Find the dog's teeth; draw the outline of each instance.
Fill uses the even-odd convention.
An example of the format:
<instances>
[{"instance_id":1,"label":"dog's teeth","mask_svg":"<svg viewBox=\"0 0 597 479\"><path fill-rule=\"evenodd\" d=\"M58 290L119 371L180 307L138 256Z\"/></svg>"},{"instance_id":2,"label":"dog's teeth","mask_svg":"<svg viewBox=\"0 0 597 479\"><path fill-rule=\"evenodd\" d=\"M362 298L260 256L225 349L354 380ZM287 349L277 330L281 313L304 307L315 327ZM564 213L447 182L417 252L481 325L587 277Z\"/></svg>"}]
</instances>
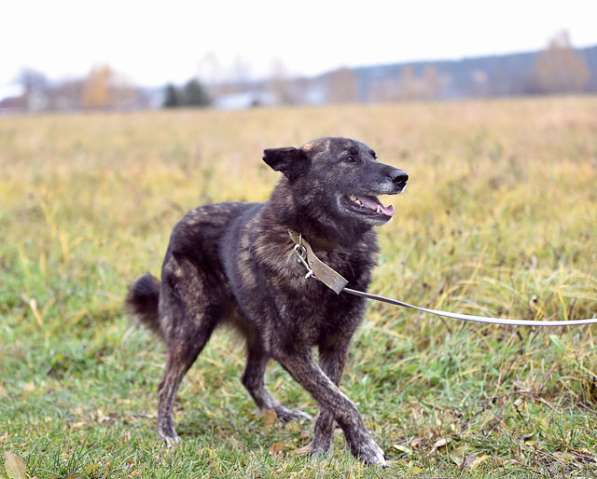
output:
<instances>
[{"instance_id":1,"label":"dog's teeth","mask_svg":"<svg viewBox=\"0 0 597 479\"><path fill-rule=\"evenodd\" d=\"M381 213L381 207L378 205L376 208L376 213L379 214Z\"/></svg>"},{"instance_id":2,"label":"dog's teeth","mask_svg":"<svg viewBox=\"0 0 597 479\"><path fill-rule=\"evenodd\" d=\"M349 195L349 199L354 203L360 207L363 207L363 204L359 198L354 195Z\"/></svg>"}]
</instances>

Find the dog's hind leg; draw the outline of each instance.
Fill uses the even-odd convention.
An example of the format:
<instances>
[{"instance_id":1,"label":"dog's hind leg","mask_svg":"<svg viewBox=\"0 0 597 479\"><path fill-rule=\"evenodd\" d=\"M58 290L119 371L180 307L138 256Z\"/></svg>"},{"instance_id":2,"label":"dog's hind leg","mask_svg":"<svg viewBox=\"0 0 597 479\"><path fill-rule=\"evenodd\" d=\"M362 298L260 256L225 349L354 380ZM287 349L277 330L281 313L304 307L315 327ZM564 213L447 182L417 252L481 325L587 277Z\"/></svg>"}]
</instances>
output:
<instances>
[{"instance_id":1,"label":"dog's hind leg","mask_svg":"<svg viewBox=\"0 0 597 479\"><path fill-rule=\"evenodd\" d=\"M187 345L180 347L175 347L168 352L168 357L164 376L158 388L159 405L158 406L158 432L161 438L165 440L168 445L172 445L180 440L175 430L172 414L173 404L177 391L184 375L191 366L199 354L201 347Z\"/></svg>"},{"instance_id":2,"label":"dog's hind leg","mask_svg":"<svg viewBox=\"0 0 597 479\"><path fill-rule=\"evenodd\" d=\"M180 440L175 430L172 414L173 404L177 391L184 376L195 361L209 339L217 323L217 318L203 317L201 326L195 330L191 331L188 337L171 342L168 349L168 356L164 376L158 388L159 403L158 408L158 432L161 438L165 440L168 445L172 445Z\"/></svg>"},{"instance_id":3,"label":"dog's hind leg","mask_svg":"<svg viewBox=\"0 0 597 479\"><path fill-rule=\"evenodd\" d=\"M158 388L158 434L170 445L179 441L174 426L172 414L174 400L181 381L204 347L218 323L222 318L226 310L218 292L209 289L205 275L188 262L170 258L163 269L163 279L160 294L160 318L165 341L168 349L166 366L164 376Z\"/></svg>"},{"instance_id":4,"label":"dog's hind leg","mask_svg":"<svg viewBox=\"0 0 597 479\"><path fill-rule=\"evenodd\" d=\"M263 351L263 348L256 341L247 345L247 364L241 380L243 384L257 405L261 409L273 409L280 421L285 422L293 420L312 420L311 416L299 410L295 410L287 408L279 403L275 398L273 398L265 386L264 379L266 368L269 358Z\"/></svg>"}]
</instances>

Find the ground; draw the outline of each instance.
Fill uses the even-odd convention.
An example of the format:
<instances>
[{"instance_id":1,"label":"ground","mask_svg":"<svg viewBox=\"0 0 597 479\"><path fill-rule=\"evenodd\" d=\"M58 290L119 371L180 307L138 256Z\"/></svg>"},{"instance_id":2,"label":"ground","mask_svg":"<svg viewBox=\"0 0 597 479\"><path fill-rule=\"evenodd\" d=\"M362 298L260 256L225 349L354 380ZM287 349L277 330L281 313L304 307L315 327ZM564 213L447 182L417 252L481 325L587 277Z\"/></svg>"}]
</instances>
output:
<instances>
[{"instance_id":1,"label":"ground","mask_svg":"<svg viewBox=\"0 0 597 479\"><path fill-rule=\"evenodd\" d=\"M418 304L468 313L530 319L586 318L597 315L597 97L277 109L234 112L191 111L13 117L0 118L0 453L0 473L23 478L19 465L36 478L82 477L339 478L384 477L596 477L597 359L594 326L544 330L465 324L373 303L353 345L342 388L358 405L391 462L388 470L364 467L350 456L339 432L330 459L311 460L299 453L311 435L311 424L278 425L270 414L260 415L240 384L244 351L239 339L220 330L184 381L175 415L183 441L177 449L165 449L155 433L156 390L164 362L163 348L148 332L131 327L121 306L127 283L146 270L158 274L171 227L186 210L206 202L266 199L277 177L261 161L262 148L301 144L317 136L338 135L360 138L374 147L382 161L404 168L412 177L406 194L396 198L397 217L380 229L381 252L371 291ZM315 403L278 366L272 365L266 377L271 389L286 404L316 413Z\"/></svg>"}]
</instances>

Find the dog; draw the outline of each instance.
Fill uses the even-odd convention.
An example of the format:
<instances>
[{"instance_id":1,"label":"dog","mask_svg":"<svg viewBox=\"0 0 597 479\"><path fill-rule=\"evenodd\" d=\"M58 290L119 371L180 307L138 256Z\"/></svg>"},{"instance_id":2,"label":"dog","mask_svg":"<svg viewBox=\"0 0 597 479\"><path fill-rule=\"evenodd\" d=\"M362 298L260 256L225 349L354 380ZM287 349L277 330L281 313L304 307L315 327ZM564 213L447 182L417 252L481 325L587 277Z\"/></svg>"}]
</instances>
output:
<instances>
[{"instance_id":1,"label":"dog","mask_svg":"<svg viewBox=\"0 0 597 479\"><path fill-rule=\"evenodd\" d=\"M365 299L335 292L313 279L305 279L305 270L294 254L289 231L298 232L308 241L319 258L345 277L353 289L368 290L377 250L375 227L388 222L394 214L393 206L383 206L376 196L398 194L404 190L409 176L404 171L377 161L376 153L364 143L347 138L325 137L297 147L265 149L263 157L265 163L283 175L266 203L233 202L201 206L187 213L174 227L163 263L160 281L147 272L129 287L126 303L131 313L162 339L168 349L165 372L158 389L158 434L170 445L179 441L172 418L173 403L179 385L219 324L232 324L246 341L247 359L242 381L258 408L274 410L279 420L310 419L304 412L283 407L265 388L264 375L268 362L275 359L317 402L320 409L309 450L313 455L328 454L336 422L340 426L353 455L367 464L386 465L384 453L365 426L355 404L338 389L350 342L364 315ZM319 353L319 362L312 355L316 347Z\"/></svg>"}]
</instances>

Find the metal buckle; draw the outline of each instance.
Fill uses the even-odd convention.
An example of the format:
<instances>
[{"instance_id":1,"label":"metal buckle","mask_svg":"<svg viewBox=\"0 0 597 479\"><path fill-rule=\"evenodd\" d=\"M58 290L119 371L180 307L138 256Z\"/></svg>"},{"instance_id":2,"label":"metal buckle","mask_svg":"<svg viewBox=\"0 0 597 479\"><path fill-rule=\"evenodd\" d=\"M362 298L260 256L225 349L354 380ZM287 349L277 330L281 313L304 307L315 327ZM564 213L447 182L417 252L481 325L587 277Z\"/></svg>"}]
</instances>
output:
<instances>
[{"instance_id":1,"label":"metal buckle","mask_svg":"<svg viewBox=\"0 0 597 479\"><path fill-rule=\"evenodd\" d=\"M302 244L302 237L299 237L299 243L294 245L293 251L297 256L297 261L305 267L307 271L305 275L305 279L307 279L314 276L314 272L310 267L307 261L307 252L306 248Z\"/></svg>"}]
</instances>

